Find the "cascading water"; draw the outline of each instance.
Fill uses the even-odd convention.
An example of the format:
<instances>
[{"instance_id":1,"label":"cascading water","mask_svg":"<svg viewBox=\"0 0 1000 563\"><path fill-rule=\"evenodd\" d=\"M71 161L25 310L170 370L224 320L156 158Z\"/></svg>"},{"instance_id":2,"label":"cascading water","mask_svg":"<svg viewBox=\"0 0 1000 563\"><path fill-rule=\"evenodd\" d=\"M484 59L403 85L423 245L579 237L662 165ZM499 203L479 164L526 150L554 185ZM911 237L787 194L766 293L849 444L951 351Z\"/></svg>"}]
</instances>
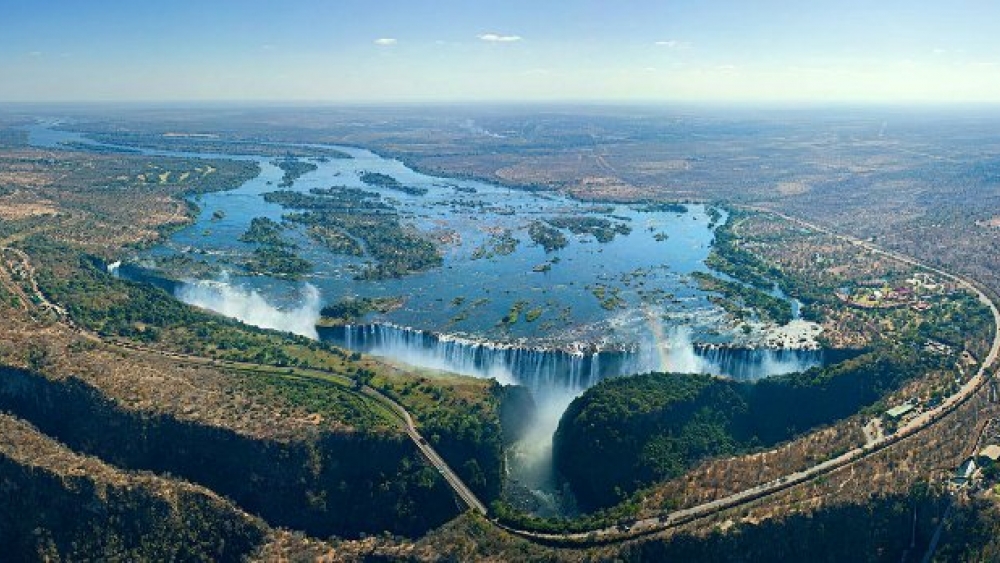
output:
<instances>
[{"instance_id":1,"label":"cascading water","mask_svg":"<svg viewBox=\"0 0 1000 563\"><path fill-rule=\"evenodd\" d=\"M255 326L280 330L312 338L318 339L316 324L319 319L320 299L318 290L310 284L304 284L301 289L297 306L290 309L282 309L268 302L266 298L257 291L236 286L224 281L202 281L180 284L175 290L176 297L186 303L217 312Z\"/></svg>"},{"instance_id":2,"label":"cascading water","mask_svg":"<svg viewBox=\"0 0 1000 563\"><path fill-rule=\"evenodd\" d=\"M387 324L363 324L318 329L320 337L349 349L386 357L412 365L480 377L492 377L503 383L518 383L532 390L539 411L530 431L512 448L509 479L511 488L521 492L521 504L529 503L532 513L549 516L573 514L575 510L572 495L559 484L552 467L552 440L562 414L575 397L604 378L654 371L710 373L748 379L803 370L822 363L822 350L739 349L720 346L694 346L686 329L676 329L632 350L598 350L576 351L523 347L470 340Z\"/></svg>"},{"instance_id":3,"label":"cascading water","mask_svg":"<svg viewBox=\"0 0 1000 563\"><path fill-rule=\"evenodd\" d=\"M628 350L595 350L573 351L481 342L386 324L363 324L320 329L320 337L352 350L393 358L412 365L481 377L494 377L504 383L520 383L536 392L552 389L580 392L605 378L654 371L715 374L747 380L804 370L823 363L823 350L774 349L760 348L756 349L693 345L687 331L681 328L670 331L664 342L651 341Z\"/></svg>"},{"instance_id":4,"label":"cascading water","mask_svg":"<svg viewBox=\"0 0 1000 563\"><path fill-rule=\"evenodd\" d=\"M803 369L822 363L829 351L748 349L693 344L690 331L723 331L733 328L717 318L719 311L688 276L705 268L717 225L728 220L725 211L695 204L658 210L650 206L600 205L462 179L429 177L406 168L402 163L356 148L327 146L352 158L314 159L315 169L286 188L313 199L315 188L346 186L385 195L408 228L437 240L443 256L442 266L398 279L357 279L358 257L324 246L295 225L283 230L283 240L315 266L306 284L245 271L242 265L257 247L242 236L259 216L277 221L292 208L267 200L284 173L266 157L243 155L234 158L258 163L262 173L236 189L199 195L200 214L193 224L172 234L169 241L126 261L108 265L108 271L124 278L152 283L184 301L254 325L332 341L348 348L415 365L524 385L532 391L540 412L531 432L513 451L512 480L521 479L534 494L549 485L551 437L569 401L602 379L650 371L711 373L749 380ZM379 316L384 323L316 330L322 301L355 298L404 297L406 305ZM580 226L596 219L615 228L610 240L565 229L565 245L555 252L536 244L526 224L527 215L543 222L558 218ZM216 281L175 281L139 266L173 258L197 266L191 276L216 268L233 274ZM647 338L631 347L546 347L488 342L518 337L524 342L591 341L613 333L626 339ZM63 142L88 143L81 135L37 126L30 131L31 144L52 149ZM404 193L366 184L363 178L368 171L384 174L419 190ZM135 149L147 154L191 158L193 154ZM479 336L480 340L446 336L447 330ZM524 322L500 321L523 309ZM664 321L692 327L665 330ZM290 145L311 152L321 146ZM405 328L399 325L423 326L427 331Z\"/></svg>"}]
</instances>

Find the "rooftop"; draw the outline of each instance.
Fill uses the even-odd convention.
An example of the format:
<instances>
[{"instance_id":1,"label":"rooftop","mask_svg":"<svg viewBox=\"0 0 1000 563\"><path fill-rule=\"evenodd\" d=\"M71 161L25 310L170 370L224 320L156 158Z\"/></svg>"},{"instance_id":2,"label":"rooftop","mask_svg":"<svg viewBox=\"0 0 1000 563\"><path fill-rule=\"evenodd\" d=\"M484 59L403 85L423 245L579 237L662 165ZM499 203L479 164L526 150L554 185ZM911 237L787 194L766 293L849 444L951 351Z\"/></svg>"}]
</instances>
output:
<instances>
[{"instance_id":1,"label":"rooftop","mask_svg":"<svg viewBox=\"0 0 1000 563\"><path fill-rule=\"evenodd\" d=\"M910 403L904 403L886 411L886 415L892 418L899 418L905 415L914 409L914 405Z\"/></svg>"}]
</instances>

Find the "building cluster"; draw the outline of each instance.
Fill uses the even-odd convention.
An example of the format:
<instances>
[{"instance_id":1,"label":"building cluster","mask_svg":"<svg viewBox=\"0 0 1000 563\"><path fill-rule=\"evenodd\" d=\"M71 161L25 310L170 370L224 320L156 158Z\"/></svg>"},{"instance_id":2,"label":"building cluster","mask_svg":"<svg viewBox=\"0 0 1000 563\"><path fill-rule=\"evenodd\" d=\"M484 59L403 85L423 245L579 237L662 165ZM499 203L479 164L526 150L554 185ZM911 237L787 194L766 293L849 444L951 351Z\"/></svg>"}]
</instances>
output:
<instances>
[{"instance_id":1,"label":"building cluster","mask_svg":"<svg viewBox=\"0 0 1000 563\"><path fill-rule=\"evenodd\" d=\"M884 279L873 279L860 281L854 289L842 288L836 292L837 299L851 306L867 309L882 308L894 308L908 306L914 310L920 312L926 311L932 307L930 300L944 292L946 288L930 274L922 272L917 272L903 282L894 286Z\"/></svg>"},{"instance_id":2,"label":"building cluster","mask_svg":"<svg viewBox=\"0 0 1000 563\"><path fill-rule=\"evenodd\" d=\"M997 464L1000 459L1000 445L996 444L989 444L984 447L976 454L967 458L958 466L949 482L952 487L956 489L960 489L968 487L977 479L983 476L985 471L992 473Z\"/></svg>"}]
</instances>

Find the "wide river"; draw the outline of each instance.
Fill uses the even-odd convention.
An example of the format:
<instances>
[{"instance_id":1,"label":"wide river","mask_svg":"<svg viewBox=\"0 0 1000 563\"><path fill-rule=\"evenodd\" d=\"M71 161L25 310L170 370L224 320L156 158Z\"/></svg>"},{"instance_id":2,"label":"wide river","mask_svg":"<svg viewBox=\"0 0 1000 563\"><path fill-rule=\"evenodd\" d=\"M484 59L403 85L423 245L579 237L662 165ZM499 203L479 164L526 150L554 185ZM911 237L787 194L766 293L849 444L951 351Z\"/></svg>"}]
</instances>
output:
<instances>
[{"instance_id":1,"label":"wide river","mask_svg":"<svg viewBox=\"0 0 1000 563\"><path fill-rule=\"evenodd\" d=\"M194 222L151 249L122 258L126 264L117 271L159 272L165 263L198 264L174 286L177 298L253 324L304 334L413 365L521 383L531 388L541 409L536 431L514 453L523 463L512 463L512 480L524 483L547 507L563 504L551 497L560 489L549 472L548 453L557 420L571 399L601 378L650 370L704 372L751 379L798 370L823 362L823 351L748 349L744 337L690 277L691 272L710 272L705 264L717 225L726 220L726 213L690 204L683 210L651 210L642 205L588 203L547 193L513 189L479 181L430 176L367 150L344 146L287 145L299 149L336 149L351 158L303 159L317 167L280 189L283 172L270 157L140 149L146 155L189 158L227 158L256 161L262 172L236 189L194 197L200 211ZM396 211L403 226L434 241L443 258L441 266L395 279L360 280L355 276L370 258L335 254L306 235L302 227L289 223L281 236L315 267L296 280L248 273L242 266L258 246L240 240L255 217L265 217L280 223L293 210L265 201L264 194L282 189L303 193L341 186L375 192ZM619 231L610 242L561 229L569 244L550 253L532 241L527 228L534 222L602 218ZM352 326L316 330L321 306L359 297L397 298L401 306L385 313L373 313ZM48 126L30 127L31 144L59 150L67 143L99 145L81 135ZM361 180L365 171L389 175L413 193L367 185ZM735 343L739 349L698 346ZM511 310L521 311L510 323Z\"/></svg>"}]
</instances>

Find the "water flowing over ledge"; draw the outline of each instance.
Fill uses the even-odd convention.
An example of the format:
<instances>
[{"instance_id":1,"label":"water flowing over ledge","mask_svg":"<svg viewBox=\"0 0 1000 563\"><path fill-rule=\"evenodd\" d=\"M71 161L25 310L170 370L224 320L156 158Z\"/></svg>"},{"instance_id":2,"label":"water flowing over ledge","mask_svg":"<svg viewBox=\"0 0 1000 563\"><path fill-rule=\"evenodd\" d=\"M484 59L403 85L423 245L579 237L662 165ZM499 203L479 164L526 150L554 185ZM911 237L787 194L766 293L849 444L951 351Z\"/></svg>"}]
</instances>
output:
<instances>
[{"instance_id":1,"label":"water flowing over ledge","mask_svg":"<svg viewBox=\"0 0 1000 563\"><path fill-rule=\"evenodd\" d=\"M656 371L714 374L749 380L799 371L824 364L830 352L823 350L744 348L692 343L686 330L680 328L669 331L666 342L641 344L630 350L602 350L589 346L580 346L575 349L537 348L473 340L387 324L364 324L318 328L320 338L351 350L387 357L416 366L481 377L492 377L503 383L518 383L535 390L558 388L576 391L586 389L604 378Z\"/></svg>"}]
</instances>

